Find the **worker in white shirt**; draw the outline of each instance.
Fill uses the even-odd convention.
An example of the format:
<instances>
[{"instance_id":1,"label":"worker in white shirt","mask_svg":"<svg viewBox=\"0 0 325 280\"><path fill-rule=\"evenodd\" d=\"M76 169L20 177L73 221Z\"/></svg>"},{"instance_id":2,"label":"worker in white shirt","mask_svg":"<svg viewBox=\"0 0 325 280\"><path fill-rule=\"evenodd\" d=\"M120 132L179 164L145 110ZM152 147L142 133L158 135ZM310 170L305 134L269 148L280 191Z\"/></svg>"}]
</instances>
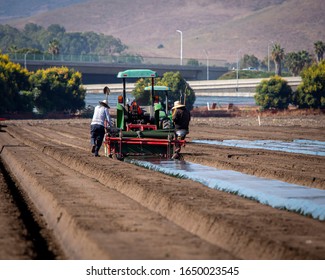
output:
<instances>
[{"instance_id":1,"label":"worker in white shirt","mask_svg":"<svg viewBox=\"0 0 325 280\"><path fill-rule=\"evenodd\" d=\"M105 129L110 128L111 126L111 119L108 108L109 109L110 108L108 105L107 100L99 101L99 105L96 106L94 112L91 124L91 143L92 147L91 151L94 156L99 157L98 153L102 144L105 133Z\"/></svg>"}]
</instances>

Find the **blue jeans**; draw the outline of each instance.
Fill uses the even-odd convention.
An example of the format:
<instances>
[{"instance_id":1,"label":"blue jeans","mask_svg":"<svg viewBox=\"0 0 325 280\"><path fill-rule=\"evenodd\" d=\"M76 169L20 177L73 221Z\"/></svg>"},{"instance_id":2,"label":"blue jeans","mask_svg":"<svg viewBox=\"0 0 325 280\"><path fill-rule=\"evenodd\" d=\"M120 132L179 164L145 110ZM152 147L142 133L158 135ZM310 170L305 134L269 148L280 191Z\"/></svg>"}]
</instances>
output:
<instances>
[{"instance_id":1,"label":"blue jeans","mask_svg":"<svg viewBox=\"0 0 325 280\"><path fill-rule=\"evenodd\" d=\"M96 124L95 125L91 125L91 143L94 147L95 145L95 155L98 155L99 150L102 144L105 133L105 129L104 126Z\"/></svg>"}]
</instances>

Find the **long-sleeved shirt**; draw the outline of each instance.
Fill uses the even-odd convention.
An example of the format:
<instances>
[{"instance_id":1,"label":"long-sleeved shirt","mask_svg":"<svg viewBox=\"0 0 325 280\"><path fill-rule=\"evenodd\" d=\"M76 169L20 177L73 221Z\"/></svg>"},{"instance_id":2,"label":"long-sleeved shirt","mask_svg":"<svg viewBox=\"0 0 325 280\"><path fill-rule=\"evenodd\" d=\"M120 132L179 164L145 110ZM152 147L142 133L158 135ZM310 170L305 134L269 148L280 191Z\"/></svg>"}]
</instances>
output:
<instances>
[{"instance_id":1,"label":"long-sleeved shirt","mask_svg":"<svg viewBox=\"0 0 325 280\"><path fill-rule=\"evenodd\" d=\"M111 119L108 108L105 107L100 105L97 105L95 108L92 120L91 125L96 124L101 125L105 127L105 120L107 120L107 126L111 127Z\"/></svg>"},{"instance_id":2,"label":"long-sleeved shirt","mask_svg":"<svg viewBox=\"0 0 325 280\"><path fill-rule=\"evenodd\" d=\"M184 129L188 131L189 129L189 125L191 118L190 112L184 107L184 108L176 108L172 114L172 119L175 125L175 129L179 130L180 129Z\"/></svg>"}]
</instances>

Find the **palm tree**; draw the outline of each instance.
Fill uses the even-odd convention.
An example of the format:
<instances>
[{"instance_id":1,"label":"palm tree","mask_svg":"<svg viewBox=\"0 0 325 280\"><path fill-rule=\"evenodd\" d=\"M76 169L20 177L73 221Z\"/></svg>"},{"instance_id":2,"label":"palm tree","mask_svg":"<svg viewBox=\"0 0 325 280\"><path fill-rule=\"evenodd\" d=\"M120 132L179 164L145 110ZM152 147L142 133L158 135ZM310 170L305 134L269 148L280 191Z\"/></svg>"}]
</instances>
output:
<instances>
[{"instance_id":1,"label":"palm tree","mask_svg":"<svg viewBox=\"0 0 325 280\"><path fill-rule=\"evenodd\" d=\"M325 50L325 46L324 42L320 41L318 41L314 43L314 48L316 56L317 61L318 63L323 59L323 55Z\"/></svg>"},{"instance_id":2,"label":"palm tree","mask_svg":"<svg viewBox=\"0 0 325 280\"><path fill-rule=\"evenodd\" d=\"M274 60L275 64L275 74L281 76L281 63L284 58L285 54L284 55L284 50L285 49L281 48L280 44L277 44L277 43L273 45L272 54L272 59Z\"/></svg>"},{"instance_id":3,"label":"palm tree","mask_svg":"<svg viewBox=\"0 0 325 280\"><path fill-rule=\"evenodd\" d=\"M299 73L299 65L298 67L299 62L299 58L297 53L295 52L289 52L291 53L287 53L285 57L285 65L291 73L295 76L297 76Z\"/></svg>"},{"instance_id":4,"label":"palm tree","mask_svg":"<svg viewBox=\"0 0 325 280\"><path fill-rule=\"evenodd\" d=\"M286 54L285 59L285 64L291 73L295 76L299 75L302 70L306 67L310 66L312 60L310 55L307 51L303 50L298 52L293 52Z\"/></svg>"},{"instance_id":5,"label":"palm tree","mask_svg":"<svg viewBox=\"0 0 325 280\"><path fill-rule=\"evenodd\" d=\"M311 65L312 61L311 55L305 50L301 50L303 51L299 51L298 54L300 61L300 65L299 63L300 69L300 73L305 67L309 67Z\"/></svg>"}]
</instances>

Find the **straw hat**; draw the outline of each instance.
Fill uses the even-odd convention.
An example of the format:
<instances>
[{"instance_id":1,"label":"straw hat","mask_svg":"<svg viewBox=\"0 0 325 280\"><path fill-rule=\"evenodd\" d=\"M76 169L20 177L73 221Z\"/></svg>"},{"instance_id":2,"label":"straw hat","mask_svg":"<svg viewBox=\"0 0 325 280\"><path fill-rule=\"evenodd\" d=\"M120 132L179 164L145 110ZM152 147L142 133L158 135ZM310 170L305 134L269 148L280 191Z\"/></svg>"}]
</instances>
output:
<instances>
[{"instance_id":1,"label":"straw hat","mask_svg":"<svg viewBox=\"0 0 325 280\"><path fill-rule=\"evenodd\" d=\"M99 104L105 107L110 108L108 105L107 101L105 100L101 101L100 100Z\"/></svg>"},{"instance_id":2,"label":"straw hat","mask_svg":"<svg viewBox=\"0 0 325 280\"><path fill-rule=\"evenodd\" d=\"M178 101L175 101L174 103L174 107L172 107L172 110L175 109L183 107L184 107L186 106L180 103L182 102Z\"/></svg>"}]
</instances>

